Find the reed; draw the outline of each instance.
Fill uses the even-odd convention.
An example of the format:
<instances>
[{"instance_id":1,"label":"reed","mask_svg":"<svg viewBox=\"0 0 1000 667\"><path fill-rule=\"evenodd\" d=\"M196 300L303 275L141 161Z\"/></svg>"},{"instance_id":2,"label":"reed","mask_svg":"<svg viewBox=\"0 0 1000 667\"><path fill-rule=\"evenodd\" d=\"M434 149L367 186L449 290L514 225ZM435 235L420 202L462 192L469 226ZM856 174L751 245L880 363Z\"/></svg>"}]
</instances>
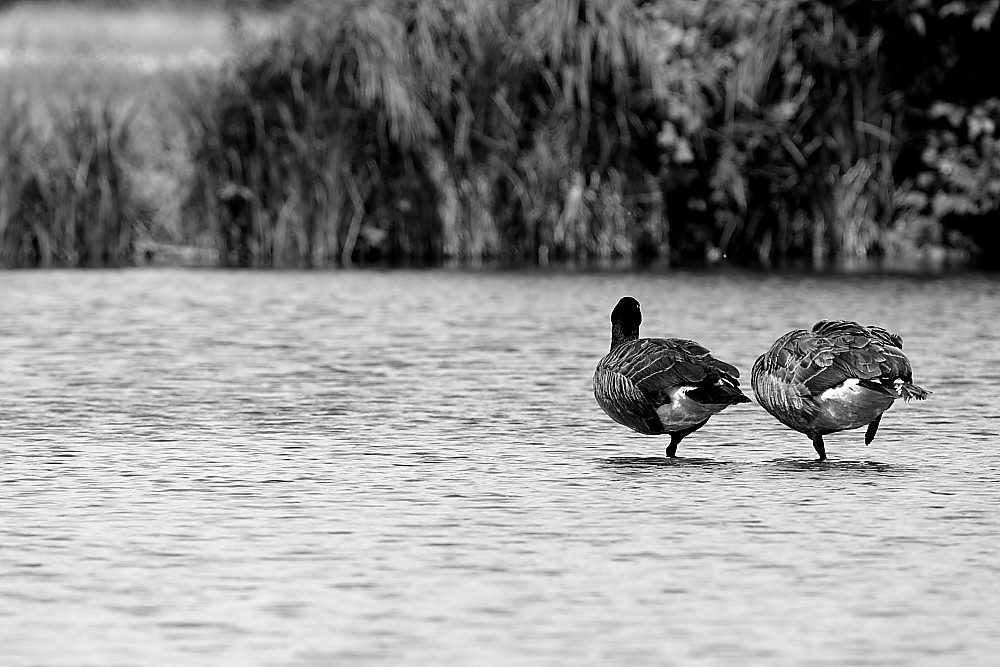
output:
<instances>
[{"instance_id":1,"label":"reed","mask_svg":"<svg viewBox=\"0 0 1000 667\"><path fill-rule=\"evenodd\" d=\"M880 239L894 212L895 188L891 171L899 149L897 119L891 111L890 92L882 75L881 32L876 30L865 36L856 35L834 8L826 5L783 2L763 4L744 31L748 36L747 56L720 77L723 112L718 121L718 159L712 168L721 251L735 256L752 257L765 263L803 258L820 267L832 259L862 261L879 252Z\"/></svg>"},{"instance_id":2,"label":"reed","mask_svg":"<svg viewBox=\"0 0 1000 667\"><path fill-rule=\"evenodd\" d=\"M380 230L364 224L378 201L391 200L402 179L387 180L388 175L409 175L405 153L410 145L432 131L430 118L415 95L404 50L401 22L381 7L350 4L320 11L323 18L297 14L278 37L247 50L228 78L223 78L207 99L191 98L189 118L196 178L188 211L206 220L223 266L313 266L350 264ZM405 234L395 240L399 249L421 252L420 244L409 244Z\"/></svg>"},{"instance_id":3,"label":"reed","mask_svg":"<svg viewBox=\"0 0 1000 667\"><path fill-rule=\"evenodd\" d=\"M44 115L23 99L9 101L0 129L0 263L5 267L42 266L122 266L131 263L136 240L147 232L147 216L134 195L130 179L131 111L91 100L77 100L64 106L50 107Z\"/></svg>"},{"instance_id":4,"label":"reed","mask_svg":"<svg viewBox=\"0 0 1000 667\"><path fill-rule=\"evenodd\" d=\"M348 2L298 15L279 36L249 51L206 106L194 99L190 112L198 178L189 210L209 221L222 264L261 266L347 264L368 259L469 264L560 261L591 262L633 257L644 244L660 253L666 240L663 206L653 171L636 162L629 150L655 136L657 105L665 95L640 14L631 2L582 0L510 3L436 1L411 5Z\"/></svg>"},{"instance_id":5,"label":"reed","mask_svg":"<svg viewBox=\"0 0 1000 667\"><path fill-rule=\"evenodd\" d=\"M228 26L220 10L206 9L193 3L186 11L163 2L147 6L95 2L81 3L19 3L3 10L0 25L0 95L2 142L0 196L0 266L74 266L119 265L145 260L145 249L200 242L196 225L184 225L178 205L190 179L191 166L175 91L194 89L194 83L208 85L206 73L219 67L229 47ZM251 14L247 34L264 33L267 23Z\"/></svg>"},{"instance_id":6,"label":"reed","mask_svg":"<svg viewBox=\"0 0 1000 667\"><path fill-rule=\"evenodd\" d=\"M0 125L0 261L1 265L121 265L135 260L138 248L180 246L208 248L221 266L293 267L362 264L600 264L717 260L724 255L747 262L861 260L906 247L894 218L915 206L894 181L906 128L900 91L891 91L885 26L850 18L851 9L820 2L741 0L701 3L574 0L299 1L297 9L273 21L239 10L241 0L231 0L229 17L218 8L190 14L194 27L181 41L183 50L201 53L204 40L214 41L206 63L178 55L169 35L159 30L163 9L109 24L116 47L131 52L148 42L151 53L108 61L96 42L102 24L57 3L83 24L79 35L62 35L51 20L40 31L0 25L0 36L77 49L84 64L29 65L0 78L0 99L10 99ZM921 239L948 240L925 195ZM968 117L979 126L996 114L988 104ZM901 188L924 187L910 174ZM996 210L991 193L980 210ZM992 156L992 129L982 155Z\"/></svg>"}]
</instances>

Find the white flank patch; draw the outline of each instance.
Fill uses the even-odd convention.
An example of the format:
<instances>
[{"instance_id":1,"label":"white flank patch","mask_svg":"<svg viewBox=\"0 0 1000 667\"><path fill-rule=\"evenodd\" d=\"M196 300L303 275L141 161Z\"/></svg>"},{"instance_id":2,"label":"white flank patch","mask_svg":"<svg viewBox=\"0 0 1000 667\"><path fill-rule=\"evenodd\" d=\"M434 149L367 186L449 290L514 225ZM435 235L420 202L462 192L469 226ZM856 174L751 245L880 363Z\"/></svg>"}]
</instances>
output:
<instances>
[{"instance_id":1,"label":"white flank patch","mask_svg":"<svg viewBox=\"0 0 1000 667\"><path fill-rule=\"evenodd\" d=\"M664 427L668 431L678 430L696 425L706 420L723 409L725 405L706 405L690 399L687 395L689 391L696 387L690 386L681 386L668 391L670 402L659 407L656 411L659 418Z\"/></svg>"},{"instance_id":2,"label":"white flank patch","mask_svg":"<svg viewBox=\"0 0 1000 667\"><path fill-rule=\"evenodd\" d=\"M842 383L826 390L820 394L820 398L824 400L833 400L842 399L852 394L857 394L860 390L858 387L860 381L854 377L846 380Z\"/></svg>"},{"instance_id":3,"label":"white flank patch","mask_svg":"<svg viewBox=\"0 0 1000 667\"><path fill-rule=\"evenodd\" d=\"M814 427L836 431L856 428L870 423L892 405L895 397L890 393L864 387L857 378L852 378L821 393L819 397L819 414L813 424Z\"/></svg>"}]
</instances>

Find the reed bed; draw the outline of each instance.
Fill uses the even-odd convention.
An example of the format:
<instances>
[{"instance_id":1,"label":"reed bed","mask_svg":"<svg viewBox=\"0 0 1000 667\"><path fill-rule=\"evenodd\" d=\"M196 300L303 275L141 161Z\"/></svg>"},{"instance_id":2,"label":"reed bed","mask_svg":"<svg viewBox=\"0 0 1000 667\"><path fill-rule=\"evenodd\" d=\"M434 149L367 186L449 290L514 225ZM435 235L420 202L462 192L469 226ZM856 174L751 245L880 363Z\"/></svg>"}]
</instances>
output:
<instances>
[{"instance_id":1,"label":"reed bed","mask_svg":"<svg viewBox=\"0 0 1000 667\"><path fill-rule=\"evenodd\" d=\"M20 3L2 11L0 39L0 171L0 267L39 266L119 266L145 261L154 248L185 246L202 242L200 233L183 224L180 205L189 186L192 170L177 91L190 91L193 85L211 85L209 73L219 70L229 47L229 24L221 12L193 8L183 12L162 3L151 7L115 8L103 3Z\"/></svg>"},{"instance_id":2,"label":"reed bed","mask_svg":"<svg viewBox=\"0 0 1000 667\"><path fill-rule=\"evenodd\" d=\"M281 35L245 55L208 105L192 104L197 183L191 211L209 222L222 264L262 266L346 265L359 261L477 264L562 261L591 263L630 259L644 248L658 255L666 246L666 223L654 171L635 161L628 151L636 143L656 141L656 102L668 99L657 69L645 57L648 45L641 15L631 3L458 3L435 1L400 10L401 5L352 3L312 8L294 20ZM616 109L609 109L603 95L621 96Z\"/></svg>"},{"instance_id":3,"label":"reed bed","mask_svg":"<svg viewBox=\"0 0 1000 667\"><path fill-rule=\"evenodd\" d=\"M433 231L415 239L393 221L407 192L419 199L419 175L407 167L407 141L431 129L430 118L399 107L415 104L408 80L399 72L406 67L394 42L400 38L398 28L381 12L356 10L352 22L321 24L298 17L287 29L287 36L248 50L230 76L221 80L206 97L194 96L190 101L188 118L196 176L189 207L192 216L205 221L223 265L256 266L318 266L350 263L357 254L364 254L371 239L392 237L392 243L407 255L431 260ZM355 49L339 51L349 32ZM373 87L362 78L382 77ZM370 218L380 213L377 224Z\"/></svg>"},{"instance_id":4,"label":"reed bed","mask_svg":"<svg viewBox=\"0 0 1000 667\"><path fill-rule=\"evenodd\" d=\"M130 179L131 115L129 111L90 101L77 101L63 108L53 109L39 122L38 113L24 102L9 103L0 132L0 263L6 266L122 266L131 263L136 241L147 232L147 218L134 196Z\"/></svg>"},{"instance_id":5,"label":"reed bed","mask_svg":"<svg viewBox=\"0 0 1000 667\"><path fill-rule=\"evenodd\" d=\"M77 35L59 35L59 29L0 26L0 34L54 52L69 45L69 63L42 59L13 69L0 62L0 99L6 94L8 113L0 120L0 265L120 265L140 261L172 247L196 248L218 266L321 267L353 264L635 264L719 261L723 257L768 265L795 260L821 266L832 261L862 262L898 252L956 249L960 254L971 247L957 231L945 232L946 216L996 215L1000 199L988 186L997 170L995 97L970 107L935 106L964 113L947 132L919 139L939 148L932 158L915 151L897 54L906 40L891 39L896 2L887 8L839 7L822 2L731 0L728 3L636 2L630 0L299 1L292 9L264 17L231 9L254 3L230 2L186 14L193 29L177 30L184 23L162 5L111 19L97 11L90 23L79 10L56 3L57 10L80 19ZM978 32L997 31L989 7L954 2ZM977 169L977 187L945 170L977 148L956 175ZM110 42L94 46L104 16ZM175 44L158 26L170 24L181 37ZM92 66L76 67L74 52Z\"/></svg>"}]
</instances>

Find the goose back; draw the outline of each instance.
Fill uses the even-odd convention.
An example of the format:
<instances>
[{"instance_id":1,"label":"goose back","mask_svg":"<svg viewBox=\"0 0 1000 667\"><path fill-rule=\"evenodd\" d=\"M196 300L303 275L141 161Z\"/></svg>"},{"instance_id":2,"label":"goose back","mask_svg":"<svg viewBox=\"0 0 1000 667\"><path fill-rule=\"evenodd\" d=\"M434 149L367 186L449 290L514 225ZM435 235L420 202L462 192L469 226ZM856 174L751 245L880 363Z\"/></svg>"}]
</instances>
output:
<instances>
[{"instance_id":1,"label":"goose back","mask_svg":"<svg viewBox=\"0 0 1000 667\"><path fill-rule=\"evenodd\" d=\"M880 327L866 326L846 320L822 320L814 325L810 331L794 330L780 337L767 352L757 359L751 372L751 383L761 405L781 422L793 429L808 434L853 428L876 418L899 396L896 387L899 382L912 383L912 371L909 361L902 351L902 338ZM856 406L856 414L837 417L824 413L822 396L832 396L831 390L850 389L858 388L849 401Z\"/></svg>"},{"instance_id":2,"label":"goose back","mask_svg":"<svg viewBox=\"0 0 1000 667\"><path fill-rule=\"evenodd\" d=\"M670 401L670 394L682 386L692 386L702 390L701 402L728 405L749 400L738 389L739 370L729 364L714 358L706 348L691 340L648 338L628 341L615 346L598 364L594 377L594 391L598 404L615 421L641 433L652 435L666 432L656 410Z\"/></svg>"}]
</instances>

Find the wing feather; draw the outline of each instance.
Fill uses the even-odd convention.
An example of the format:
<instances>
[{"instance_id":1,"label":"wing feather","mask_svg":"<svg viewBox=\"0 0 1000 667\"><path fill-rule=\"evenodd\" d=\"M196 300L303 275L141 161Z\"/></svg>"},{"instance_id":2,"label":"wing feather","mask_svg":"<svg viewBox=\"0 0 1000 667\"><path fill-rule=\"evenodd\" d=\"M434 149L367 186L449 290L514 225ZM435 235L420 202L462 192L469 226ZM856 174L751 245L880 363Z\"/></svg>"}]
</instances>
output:
<instances>
[{"instance_id":1,"label":"wing feather","mask_svg":"<svg viewBox=\"0 0 1000 667\"><path fill-rule=\"evenodd\" d=\"M652 435L662 433L662 426L656 415L656 407L642 391L624 375L599 365L594 377L594 393L598 403L606 413L616 421L638 432Z\"/></svg>"},{"instance_id":2,"label":"wing feather","mask_svg":"<svg viewBox=\"0 0 1000 667\"><path fill-rule=\"evenodd\" d=\"M643 394L649 403L658 406L664 404L668 391L682 385L713 384L722 378L738 388L738 371L732 366L713 357L707 349L692 341L680 339L640 339L623 345L605 357L598 366L598 370L617 374L625 378Z\"/></svg>"},{"instance_id":3,"label":"wing feather","mask_svg":"<svg viewBox=\"0 0 1000 667\"><path fill-rule=\"evenodd\" d=\"M877 327L866 327L854 322L839 320L824 320L816 323L810 331L799 330L793 331L778 339L762 360L761 370L797 388L797 394L803 391L815 396L852 378L884 384L890 384L899 378L909 381L912 373L908 360L902 352L902 341L900 337Z\"/></svg>"}]
</instances>

